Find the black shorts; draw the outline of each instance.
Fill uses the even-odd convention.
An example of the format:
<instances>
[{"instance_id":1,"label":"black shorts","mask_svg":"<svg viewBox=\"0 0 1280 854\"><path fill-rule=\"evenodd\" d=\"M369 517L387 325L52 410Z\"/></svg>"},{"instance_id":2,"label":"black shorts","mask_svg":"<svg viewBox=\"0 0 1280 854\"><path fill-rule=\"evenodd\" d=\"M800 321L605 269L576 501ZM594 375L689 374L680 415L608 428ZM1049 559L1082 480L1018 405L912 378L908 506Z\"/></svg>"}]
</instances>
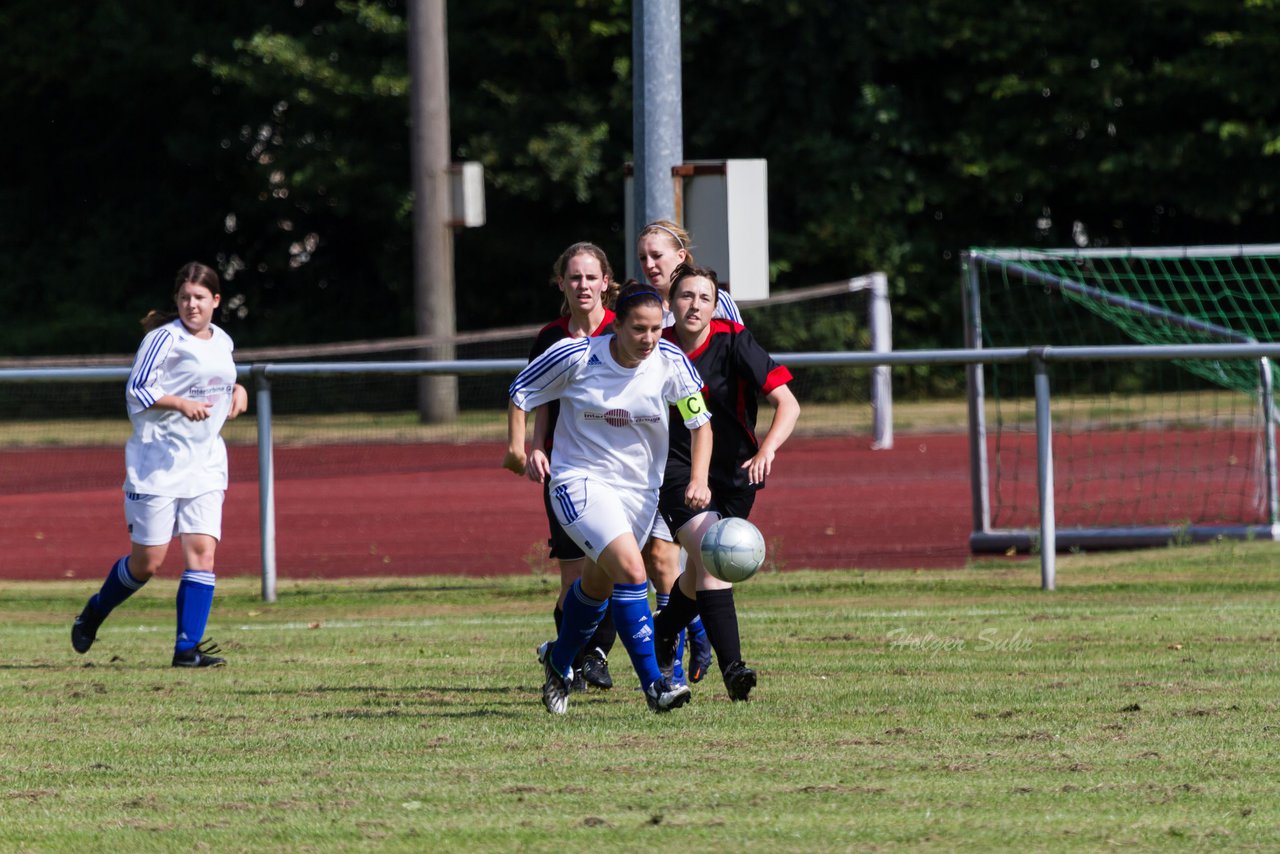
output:
<instances>
[{"instance_id":1,"label":"black shorts","mask_svg":"<svg viewBox=\"0 0 1280 854\"><path fill-rule=\"evenodd\" d=\"M680 529L696 516L708 511L718 512L722 517L748 518L760 487L732 488L711 485L712 499L706 511L694 510L685 505L685 494L688 484L687 478L676 478L664 483L660 491L659 510L671 531L673 538L677 536Z\"/></svg>"},{"instance_id":2,"label":"black shorts","mask_svg":"<svg viewBox=\"0 0 1280 854\"><path fill-rule=\"evenodd\" d=\"M582 550L563 529L552 510L549 485L550 477L544 484L543 494L545 511L548 521L550 535L548 541L550 558L564 561L581 559L585 558L585 554Z\"/></svg>"}]
</instances>

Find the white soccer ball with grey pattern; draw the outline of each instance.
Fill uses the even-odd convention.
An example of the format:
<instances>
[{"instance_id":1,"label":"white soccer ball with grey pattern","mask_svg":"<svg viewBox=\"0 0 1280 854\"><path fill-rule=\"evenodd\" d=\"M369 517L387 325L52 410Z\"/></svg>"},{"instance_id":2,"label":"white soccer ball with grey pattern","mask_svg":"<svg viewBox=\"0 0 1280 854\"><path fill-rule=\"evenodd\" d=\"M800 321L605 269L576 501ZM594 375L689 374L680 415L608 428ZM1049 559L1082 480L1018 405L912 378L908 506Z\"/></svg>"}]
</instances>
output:
<instances>
[{"instance_id":1,"label":"white soccer ball with grey pattern","mask_svg":"<svg viewBox=\"0 0 1280 854\"><path fill-rule=\"evenodd\" d=\"M701 544L701 554L704 566L710 574L721 580L733 583L739 583L747 580L759 570L765 559L766 551L764 538L758 528L744 518L725 517L712 524L707 530Z\"/></svg>"}]
</instances>

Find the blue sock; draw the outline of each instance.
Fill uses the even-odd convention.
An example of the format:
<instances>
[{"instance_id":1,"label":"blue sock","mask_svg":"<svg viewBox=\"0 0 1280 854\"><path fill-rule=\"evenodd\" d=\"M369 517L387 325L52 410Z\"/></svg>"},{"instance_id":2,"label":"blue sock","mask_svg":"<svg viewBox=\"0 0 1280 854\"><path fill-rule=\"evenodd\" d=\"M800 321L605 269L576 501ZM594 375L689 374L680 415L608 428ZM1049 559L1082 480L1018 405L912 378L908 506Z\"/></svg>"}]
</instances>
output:
<instances>
[{"instance_id":1,"label":"blue sock","mask_svg":"<svg viewBox=\"0 0 1280 854\"><path fill-rule=\"evenodd\" d=\"M129 555L120 557L112 567L99 591L89 599L89 606L104 618L117 606L122 603L145 584L145 580L139 581L129 573Z\"/></svg>"},{"instance_id":2,"label":"blue sock","mask_svg":"<svg viewBox=\"0 0 1280 854\"><path fill-rule=\"evenodd\" d=\"M647 689L651 683L662 678L654 655L652 614L648 600L648 583L635 584L615 584L611 600L617 633L628 653L643 688Z\"/></svg>"},{"instance_id":3,"label":"blue sock","mask_svg":"<svg viewBox=\"0 0 1280 854\"><path fill-rule=\"evenodd\" d=\"M175 651L187 651L193 649L203 638L212 603L215 586L215 576L212 572L187 569L182 575L177 594L177 633L175 647Z\"/></svg>"},{"instance_id":4,"label":"blue sock","mask_svg":"<svg viewBox=\"0 0 1280 854\"><path fill-rule=\"evenodd\" d=\"M687 628L690 635L694 637L703 636L705 639L706 633L700 616L695 616L689 623Z\"/></svg>"},{"instance_id":5,"label":"blue sock","mask_svg":"<svg viewBox=\"0 0 1280 854\"><path fill-rule=\"evenodd\" d=\"M552 669L561 674L569 673L577 654L593 635L605 612L608 602L588 597L582 590L580 580L575 580L565 597L559 634L551 655Z\"/></svg>"}]
</instances>

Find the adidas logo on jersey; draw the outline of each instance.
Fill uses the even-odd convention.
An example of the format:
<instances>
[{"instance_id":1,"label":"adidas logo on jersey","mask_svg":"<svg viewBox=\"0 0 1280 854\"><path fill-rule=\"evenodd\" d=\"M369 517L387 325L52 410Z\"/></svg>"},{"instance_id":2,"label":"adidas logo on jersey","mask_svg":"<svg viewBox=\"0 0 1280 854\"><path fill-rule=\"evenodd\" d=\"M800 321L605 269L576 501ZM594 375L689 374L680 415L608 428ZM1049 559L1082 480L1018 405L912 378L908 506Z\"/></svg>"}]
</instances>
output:
<instances>
[{"instance_id":1,"label":"adidas logo on jersey","mask_svg":"<svg viewBox=\"0 0 1280 854\"><path fill-rule=\"evenodd\" d=\"M601 365L602 362L594 352L589 358L587 365L589 366L596 365Z\"/></svg>"}]
</instances>

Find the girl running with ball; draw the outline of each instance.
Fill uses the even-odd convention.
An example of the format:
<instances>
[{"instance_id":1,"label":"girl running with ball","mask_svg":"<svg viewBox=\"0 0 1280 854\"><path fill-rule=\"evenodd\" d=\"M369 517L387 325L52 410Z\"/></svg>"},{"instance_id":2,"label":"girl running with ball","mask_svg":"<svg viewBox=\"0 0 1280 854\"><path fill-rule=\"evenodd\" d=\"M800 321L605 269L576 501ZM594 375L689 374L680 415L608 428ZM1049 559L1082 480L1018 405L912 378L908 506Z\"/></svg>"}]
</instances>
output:
<instances>
[{"instance_id":1,"label":"girl running with ball","mask_svg":"<svg viewBox=\"0 0 1280 854\"><path fill-rule=\"evenodd\" d=\"M689 432L691 466L684 501L695 509L706 509L710 496L706 474L711 455L711 430L701 391L704 382L677 346L662 339L663 299L650 285L631 283L617 295L613 335L560 340L518 374L509 391L513 406L526 412L555 399L561 402L549 472L552 508L558 522L589 559L565 597L559 636L538 648L544 670L543 703L551 714L567 712L573 661L610 606L618 634L631 659L650 709L661 713L684 705L690 696L688 687L674 685L660 673L654 654L652 616L647 595L648 583L640 548L652 529L667 455L671 406L676 408Z\"/></svg>"}]
</instances>

